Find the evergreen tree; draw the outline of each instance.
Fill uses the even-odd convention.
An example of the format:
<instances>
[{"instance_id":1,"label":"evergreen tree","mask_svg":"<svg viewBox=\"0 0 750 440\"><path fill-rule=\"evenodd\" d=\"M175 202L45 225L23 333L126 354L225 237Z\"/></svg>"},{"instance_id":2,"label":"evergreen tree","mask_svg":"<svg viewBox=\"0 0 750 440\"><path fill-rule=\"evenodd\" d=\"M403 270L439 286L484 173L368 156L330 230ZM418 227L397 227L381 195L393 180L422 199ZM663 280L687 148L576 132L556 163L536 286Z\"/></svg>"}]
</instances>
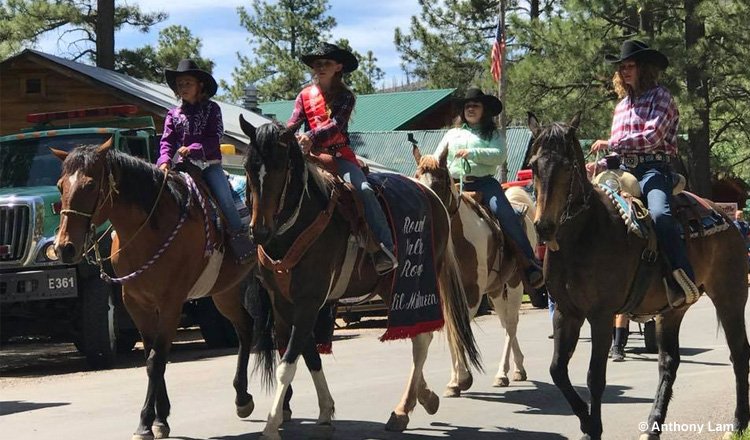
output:
<instances>
[{"instance_id":1,"label":"evergreen tree","mask_svg":"<svg viewBox=\"0 0 750 440\"><path fill-rule=\"evenodd\" d=\"M165 68L174 68L182 58L192 59L204 70L212 72L214 65L213 61L200 55L202 43L200 38L194 37L187 27L179 25L172 25L160 31L156 47L148 45L133 50L125 49L118 52L116 70L132 76L157 82L164 82L163 72Z\"/></svg>"}]
</instances>

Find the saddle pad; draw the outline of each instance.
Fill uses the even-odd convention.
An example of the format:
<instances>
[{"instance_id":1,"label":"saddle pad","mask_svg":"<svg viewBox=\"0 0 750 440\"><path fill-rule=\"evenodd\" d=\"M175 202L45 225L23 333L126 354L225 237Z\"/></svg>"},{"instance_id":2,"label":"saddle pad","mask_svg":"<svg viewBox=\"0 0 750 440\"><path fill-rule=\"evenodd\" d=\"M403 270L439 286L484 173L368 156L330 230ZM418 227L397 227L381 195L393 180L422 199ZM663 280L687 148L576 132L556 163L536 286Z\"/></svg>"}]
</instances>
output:
<instances>
[{"instance_id":1,"label":"saddle pad","mask_svg":"<svg viewBox=\"0 0 750 440\"><path fill-rule=\"evenodd\" d=\"M223 252L215 250L208 255L208 261L203 271L194 285L188 293L187 298L188 300L197 299L205 296L213 287L218 277L224 256Z\"/></svg>"},{"instance_id":2,"label":"saddle pad","mask_svg":"<svg viewBox=\"0 0 750 440\"><path fill-rule=\"evenodd\" d=\"M425 187L416 181L394 173L370 173L367 179L380 195L386 216L390 221L399 265L393 278L392 291L392 299L389 307L387 331L381 336L380 341L409 338L425 332L439 330L444 324L438 287L434 253L432 214Z\"/></svg>"},{"instance_id":3,"label":"saddle pad","mask_svg":"<svg viewBox=\"0 0 750 440\"><path fill-rule=\"evenodd\" d=\"M713 235L730 227L730 223L718 212L710 205L708 201L694 194L687 191L682 191L673 198L672 204L680 229L681 236L685 238L687 232L691 238Z\"/></svg>"},{"instance_id":4,"label":"saddle pad","mask_svg":"<svg viewBox=\"0 0 750 440\"><path fill-rule=\"evenodd\" d=\"M623 197L607 185L603 183L597 184L605 193L612 204L617 210L626 226L629 232L636 234L639 238L646 238L647 233L634 214L634 211L632 205L632 201Z\"/></svg>"}]
</instances>

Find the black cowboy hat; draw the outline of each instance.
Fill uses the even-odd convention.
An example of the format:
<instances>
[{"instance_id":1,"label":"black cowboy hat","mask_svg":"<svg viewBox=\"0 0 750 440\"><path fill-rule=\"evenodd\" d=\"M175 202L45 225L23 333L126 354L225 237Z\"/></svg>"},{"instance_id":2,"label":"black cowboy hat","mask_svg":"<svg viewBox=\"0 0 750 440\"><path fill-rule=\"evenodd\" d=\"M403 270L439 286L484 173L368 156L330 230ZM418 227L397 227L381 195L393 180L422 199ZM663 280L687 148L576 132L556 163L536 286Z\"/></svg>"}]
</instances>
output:
<instances>
[{"instance_id":1,"label":"black cowboy hat","mask_svg":"<svg viewBox=\"0 0 750 440\"><path fill-rule=\"evenodd\" d=\"M193 76L203 83L203 91L209 98L216 94L218 87L217 82L210 73L199 68L197 64L193 60L187 59L182 59L179 63L176 69L165 69L164 72L167 82L170 88L177 93L176 78L181 75L189 75Z\"/></svg>"},{"instance_id":2,"label":"black cowboy hat","mask_svg":"<svg viewBox=\"0 0 750 440\"><path fill-rule=\"evenodd\" d=\"M653 49L643 42L638 40L628 40L622 43L620 56L614 55L605 55L605 60L609 63L618 63L633 58L651 63L661 69L665 69L669 66L669 61L666 55L655 49Z\"/></svg>"},{"instance_id":3,"label":"black cowboy hat","mask_svg":"<svg viewBox=\"0 0 750 440\"><path fill-rule=\"evenodd\" d=\"M348 73L358 69L358 61L352 52L329 43L323 42L315 49L310 53L300 56L300 60L311 68L314 61L320 59L324 59L333 60L343 65L342 73Z\"/></svg>"},{"instance_id":4,"label":"black cowboy hat","mask_svg":"<svg viewBox=\"0 0 750 440\"><path fill-rule=\"evenodd\" d=\"M484 111L488 112L491 116L495 116L501 113L503 108L503 104L497 97L483 93L478 87L471 87L466 92L465 96L457 100L459 105L462 107L466 102L471 101L481 102L484 107Z\"/></svg>"}]
</instances>

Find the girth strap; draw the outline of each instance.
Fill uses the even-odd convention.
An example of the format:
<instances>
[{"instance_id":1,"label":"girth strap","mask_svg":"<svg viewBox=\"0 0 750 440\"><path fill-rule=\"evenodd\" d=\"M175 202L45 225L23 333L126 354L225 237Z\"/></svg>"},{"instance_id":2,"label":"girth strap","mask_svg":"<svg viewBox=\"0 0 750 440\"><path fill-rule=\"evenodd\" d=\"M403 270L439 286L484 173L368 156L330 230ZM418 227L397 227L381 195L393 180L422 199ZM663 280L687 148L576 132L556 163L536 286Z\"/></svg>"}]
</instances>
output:
<instances>
[{"instance_id":1,"label":"girth strap","mask_svg":"<svg viewBox=\"0 0 750 440\"><path fill-rule=\"evenodd\" d=\"M281 293L288 301L292 302L290 293L291 277L291 270L298 264L301 259L329 224L336 207L340 194L338 190L334 188L326 208L316 218L295 240L281 260L275 260L268 255L262 245L258 247L258 260L263 267L272 271Z\"/></svg>"}]
</instances>

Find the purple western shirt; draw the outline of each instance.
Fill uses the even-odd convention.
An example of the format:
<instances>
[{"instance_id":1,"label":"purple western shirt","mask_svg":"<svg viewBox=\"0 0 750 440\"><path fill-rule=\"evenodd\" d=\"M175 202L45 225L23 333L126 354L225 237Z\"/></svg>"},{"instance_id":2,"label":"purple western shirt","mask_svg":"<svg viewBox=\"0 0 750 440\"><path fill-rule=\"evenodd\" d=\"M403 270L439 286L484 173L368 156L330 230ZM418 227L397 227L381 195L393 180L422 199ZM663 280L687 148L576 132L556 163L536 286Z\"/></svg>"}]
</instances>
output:
<instances>
[{"instance_id":1,"label":"purple western shirt","mask_svg":"<svg viewBox=\"0 0 750 440\"><path fill-rule=\"evenodd\" d=\"M208 100L195 104L185 103L170 110L166 115L164 128L160 144L160 155L156 166L169 162L179 148L186 145L190 150L189 157L198 160L221 160L220 141L224 131L220 107L213 101Z\"/></svg>"}]
</instances>

